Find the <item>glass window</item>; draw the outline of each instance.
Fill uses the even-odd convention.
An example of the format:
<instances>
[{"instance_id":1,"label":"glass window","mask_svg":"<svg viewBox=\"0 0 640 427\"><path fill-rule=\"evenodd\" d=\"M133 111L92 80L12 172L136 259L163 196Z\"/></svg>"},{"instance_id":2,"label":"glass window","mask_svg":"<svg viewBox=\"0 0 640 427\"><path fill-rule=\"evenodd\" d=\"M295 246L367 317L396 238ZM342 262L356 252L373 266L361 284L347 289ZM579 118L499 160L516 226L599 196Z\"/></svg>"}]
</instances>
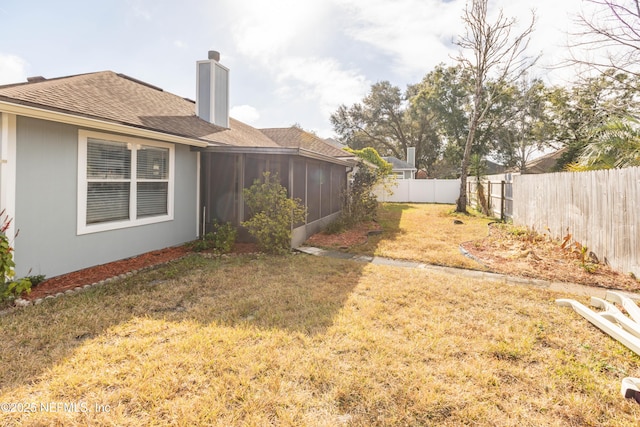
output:
<instances>
[{"instance_id":1,"label":"glass window","mask_svg":"<svg viewBox=\"0 0 640 427\"><path fill-rule=\"evenodd\" d=\"M82 234L139 225L172 219L172 178L173 146L168 144L152 143L128 137L113 137L93 132L80 131L79 146L79 156L78 233Z\"/></svg>"}]
</instances>

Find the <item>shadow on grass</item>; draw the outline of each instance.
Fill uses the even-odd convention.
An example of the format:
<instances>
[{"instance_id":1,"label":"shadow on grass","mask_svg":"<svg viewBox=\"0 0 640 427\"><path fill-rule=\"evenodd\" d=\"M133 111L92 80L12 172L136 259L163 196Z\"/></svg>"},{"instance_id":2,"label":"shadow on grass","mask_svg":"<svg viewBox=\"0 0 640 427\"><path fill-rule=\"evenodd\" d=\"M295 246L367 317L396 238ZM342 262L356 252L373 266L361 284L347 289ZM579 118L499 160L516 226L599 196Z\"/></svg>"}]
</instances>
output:
<instances>
[{"instance_id":1,"label":"shadow on grass","mask_svg":"<svg viewBox=\"0 0 640 427\"><path fill-rule=\"evenodd\" d=\"M128 279L74 295L52 300L0 317L0 328L4 336L0 343L0 359L3 369L0 379L0 391L28 385L50 369L69 357L88 340L104 338L114 330L130 324L136 319L149 319L206 326L215 325L252 331L283 331L289 334L313 337L323 333L334 324L360 280L366 265L349 261L297 254L281 257L248 255L212 260L195 255ZM381 236L372 236L366 245L373 252L381 237L388 239L401 237L400 220L405 212L415 208L408 204L393 204L381 212L379 220L386 232ZM134 333L131 339L135 340L139 333Z\"/></svg>"},{"instance_id":2,"label":"shadow on grass","mask_svg":"<svg viewBox=\"0 0 640 427\"><path fill-rule=\"evenodd\" d=\"M404 212L415 208L408 204L402 203L383 203L378 210L377 221L382 228L382 233L369 236L366 243L349 248L349 253L360 253L373 255L378 245L381 240L393 240L399 237L402 233L400 226L401 219Z\"/></svg>"},{"instance_id":3,"label":"shadow on grass","mask_svg":"<svg viewBox=\"0 0 640 427\"><path fill-rule=\"evenodd\" d=\"M215 325L252 330L279 330L311 337L324 332L331 326L357 284L365 266L359 263L298 254L282 257L256 256L243 256L222 260L205 259L196 255L125 280L89 290L83 293L47 301L37 306L30 306L1 317L0 322L3 338L0 342L0 362L4 368L0 378L0 391L31 384L50 368L69 358L87 340L103 337L111 330L128 324L137 318L155 319L170 322L194 322L203 326Z\"/></svg>"}]
</instances>

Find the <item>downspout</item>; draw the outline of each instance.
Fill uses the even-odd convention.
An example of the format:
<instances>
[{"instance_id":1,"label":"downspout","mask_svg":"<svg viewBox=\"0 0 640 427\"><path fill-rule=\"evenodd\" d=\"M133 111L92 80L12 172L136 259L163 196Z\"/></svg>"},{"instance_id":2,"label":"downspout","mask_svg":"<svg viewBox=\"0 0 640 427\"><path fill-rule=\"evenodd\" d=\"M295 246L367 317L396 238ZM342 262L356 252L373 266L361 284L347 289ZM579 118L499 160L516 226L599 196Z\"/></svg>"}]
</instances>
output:
<instances>
[{"instance_id":1,"label":"downspout","mask_svg":"<svg viewBox=\"0 0 640 427\"><path fill-rule=\"evenodd\" d=\"M200 235L200 229L204 230L204 223L203 219L205 218L204 213L205 215L204 209L201 217L200 210L202 198L201 191L202 186L201 181L202 181L201 170L201 154L198 150L196 153L196 238L204 236L204 232Z\"/></svg>"}]
</instances>

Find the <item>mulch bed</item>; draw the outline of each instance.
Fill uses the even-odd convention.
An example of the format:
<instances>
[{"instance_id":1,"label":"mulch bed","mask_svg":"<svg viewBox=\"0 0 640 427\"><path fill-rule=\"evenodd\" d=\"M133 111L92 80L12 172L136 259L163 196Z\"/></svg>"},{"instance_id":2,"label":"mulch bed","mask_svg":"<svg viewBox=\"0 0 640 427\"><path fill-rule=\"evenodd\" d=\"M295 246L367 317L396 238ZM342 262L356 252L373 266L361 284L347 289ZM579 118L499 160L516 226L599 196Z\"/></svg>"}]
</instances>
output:
<instances>
[{"instance_id":1,"label":"mulch bed","mask_svg":"<svg viewBox=\"0 0 640 427\"><path fill-rule=\"evenodd\" d=\"M32 301L89 284L97 283L97 282L131 272L154 266L178 259L193 252L188 245L184 245L150 252L133 257L84 269L55 277L49 278L32 288L31 293L21 298ZM369 232L378 232L382 229L376 222L372 222L362 223L351 229L340 233L332 234L318 233L310 237L306 244L334 248L346 248L360 244L366 243ZM259 252L255 243L236 243L231 254L245 254Z\"/></svg>"},{"instance_id":2,"label":"mulch bed","mask_svg":"<svg viewBox=\"0 0 640 427\"><path fill-rule=\"evenodd\" d=\"M138 270L151 267L184 257L192 252L190 247L185 245L149 252L133 257L84 269L47 279L33 288L30 294L22 296L26 300L33 300L62 292L82 286L99 282L103 280ZM235 243L232 253L237 254L254 253L258 251L256 245L251 243Z\"/></svg>"},{"instance_id":3,"label":"mulch bed","mask_svg":"<svg viewBox=\"0 0 640 427\"><path fill-rule=\"evenodd\" d=\"M640 291L640 282L628 276L615 271L605 265L599 264L595 272L589 273L582 267L574 254L560 249L558 242L545 238L532 238L528 236L515 236L507 232L505 228L491 226L489 236L479 241L467 242L462 245L469 253L493 271L511 275L565 282L570 282L613 289L632 291ZM73 272L48 279L34 287L31 293L23 298L30 300L41 298L81 286L94 283L130 272L162 264L185 256L192 252L188 246L179 246L150 252L134 257ZM340 233L330 234L322 232L312 236L306 241L307 245L338 249L345 249L365 243L371 233L381 232L381 226L373 221L358 225ZM251 243L235 243L233 254L242 254L258 252L256 245Z\"/></svg>"},{"instance_id":4,"label":"mulch bed","mask_svg":"<svg viewBox=\"0 0 640 427\"><path fill-rule=\"evenodd\" d=\"M529 232L520 234L508 231L513 229L504 225L492 224L489 228L489 235L482 240L463 243L462 247L466 250L475 258L495 272L509 275L561 282L566 282L598 287L636 292L640 290L640 282L634 278L614 270L604 263L597 263L589 261L587 265L578 252L569 248L563 249L560 242L547 236Z\"/></svg>"},{"instance_id":5,"label":"mulch bed","mask_svg":"<svg viewBox=\"0 0 640 427\"><path fill-rule=\"evenodd\" d=\"M318 233L310 237L306 242L307 245L324 247L327 248L346 249L350 247L366 243L369 235L373 232L373 233L382 231L382 227L377 223L373 221L370 221L359 224L348 230L338 233L331 234L323 232Z\"/></svg>"}]
</instances>

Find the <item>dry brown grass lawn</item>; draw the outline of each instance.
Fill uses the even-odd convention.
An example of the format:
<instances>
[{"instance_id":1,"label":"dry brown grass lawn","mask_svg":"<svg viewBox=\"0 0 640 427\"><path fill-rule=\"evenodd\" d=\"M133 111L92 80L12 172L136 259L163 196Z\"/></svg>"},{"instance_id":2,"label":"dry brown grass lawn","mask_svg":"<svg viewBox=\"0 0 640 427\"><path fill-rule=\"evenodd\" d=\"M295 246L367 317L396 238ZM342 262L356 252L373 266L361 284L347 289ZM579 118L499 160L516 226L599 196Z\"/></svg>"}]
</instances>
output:
<instances>
[{"instance_id":1,"label":"dry brown grass lawn","mask_svg":"<svg viewBox=\"0 0 640 427\"><path fill-rule=\"evenodd\" d=\"M378 219L384 230L383 234L376 236L371 236L367 244L351 248L354 252L393 258L412 260L433 264L474 269L485 269L482 265L462 255L458 246L465 241L482 239L487 236L488 232L487 224L494 220L473 213L469 215L457 214L453 212L455 205L382 203L379 208ZM454 220L461 220L464 224L455 224Z\"/></svg>"},{"instance_id":2,"label":"dry brown grass lawn","mask_svg":"<svg viewBox=\"0 0 640 427\"><path fill-rule=\"evenodd\" d=\"M404 269L299 255L284 257L240 257L221 261L205 260L195 256L117 284L34 306L0 317L0 362L0 402L34 405L35 413L0 412L0 426L278 425L351 426L397 425L586 426L635 426L640 416L640 405L620 397L619 387L622 377L638 375L639 358L568 309L556 306L553 300L561 295L546 291Z\"/></svg>"}]
</instances>

